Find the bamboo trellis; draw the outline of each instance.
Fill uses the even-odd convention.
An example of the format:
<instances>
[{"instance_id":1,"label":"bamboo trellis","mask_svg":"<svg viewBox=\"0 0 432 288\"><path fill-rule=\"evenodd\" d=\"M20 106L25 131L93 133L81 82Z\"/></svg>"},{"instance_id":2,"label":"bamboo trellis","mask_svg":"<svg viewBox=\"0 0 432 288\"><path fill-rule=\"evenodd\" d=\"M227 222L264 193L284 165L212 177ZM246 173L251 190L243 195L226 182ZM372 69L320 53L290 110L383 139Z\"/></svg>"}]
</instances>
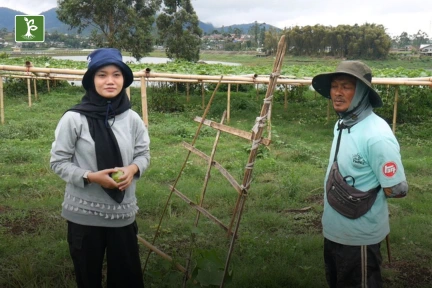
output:
<instances>
[{"instance_id":1,"label":"bamboo trellis","mask_svg":"<svg viewBox=\"0 0 432 288\"><path fill-rule=\"evenodd\" d=\"M0 65L0 77L9 78L14 78L33 79L34 83L34 89L35 99L37 94L36 87L36 80L46 80L48 89L50 92L49 80L58 80L81 81L86 70L30 67L28 68L22 66ZM134 73L134 79L141 82L142 116L145 124L148 125L147 95L146 88L148 82L195 83L203 85L201 90L203 107L204 107L204 93L205 95L204 83L219 83L219 77L208 75L189 75L166 73L159 73L151 72L146 69ZM373 77L372 83L378 85L390 85L401 86L405 85L412 86L427 86L432 87L432 77L402 78L379 78ZM270 81L269 75L261 75L251 74L239 76L225 75L220 83L225 84L243 84L260 85L258 84L268 85ZM302 86L311 85L311 78L304 78L300 79L293 76L285 75L281 75L277 80L277 84L285 87L284 109L287 109L288 97L288 85L295 86ZM393 131L394 133L396 125L397 105L394 105ZM29 106L31 106L31 86L28 79L28 88ZM227 106L227 122L230 122L230 108ZM0 123L4 124L4 111L2 111L1 117L3 121ZM231 86L228 92L230 96ZM4 106L3 101L0 105Z\"/></svg>"},{"instance_id":2,"label":"bamboo trellis","mask_svg":"<svg viewBox=\"0 0 432 288\"><path fill-rule=\"evenodd\" d=\"M224 125L227 113L225 110L220 123L216 123L205 118L209 110L217 90L222 81L223 77L220 78L215 90L209 101L202 117L196 117L195 121L200 122L194 138L192 144L184 143L184 147L188 150L187 156L173 185L170 186L171 190L166 203L156 231L152 243L150 243L138 236L139 241L150 249L143 269L145 269L152 250L165 259L172 261L171 257L166 255L154 246L156 239L159 234L160 227L168 206L173 194L177 196L197 211L193 226L197 227L201 213L224 230L230 238L230 242L220 287L223 287L227 275L231 257L237 237L244 206L252 180L251 179L256 157L260 144L269 145L271 140L263 138L263 133L266 126L266 122L270 120L273 95L281 69L286 47L284 36L282 36L279 43L277 54L272 73L269 77L269 83L260 114L256 119L252 132L247 132ZM213 167L217 168L219 171L234 188L238 195L234 207L234 212L228 226L223 223L203 207L208 184L210 179L210 172ZM243 179L240 185L222 165L215 161L215 156L218 143L222 132L225 132L243 138L248 139L252 145L245 169ZM186 197L181 191L177 190L176 186L181 176L191 153L193 153L207 161L207 168L200 196L198 205ZM194 146L201 128L204 124L217 130L215 141L210 155L207 155ZM192 250L189 254L185 268L177 263L174 264L179 270L185 274L183 285L184 288L190 276L189 272ZM192 241L196 237L192 234Z\"/></svg>"}]
</instances>

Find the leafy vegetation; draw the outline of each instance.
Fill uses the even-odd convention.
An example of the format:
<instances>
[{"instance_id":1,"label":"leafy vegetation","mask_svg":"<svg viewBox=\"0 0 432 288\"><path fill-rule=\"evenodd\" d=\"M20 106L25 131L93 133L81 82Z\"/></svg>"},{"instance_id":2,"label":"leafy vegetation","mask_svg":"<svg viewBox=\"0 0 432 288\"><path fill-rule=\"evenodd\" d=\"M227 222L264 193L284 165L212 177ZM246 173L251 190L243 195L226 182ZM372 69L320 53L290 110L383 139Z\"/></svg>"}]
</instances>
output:
<instances>
[{"instance_id":1,"label":"leafy vegetation","mask_svg":"<svg viewBox=\"0 0 432 288\"><path fill-rule=\"evenodd\" d=\"M154 15L160 6L161 0L142 0L138 1L116 0L98 0L90 2L91 3L72 0L58 0L58 6L57 13L59 20L67 24L72 28L78 28L78 33L89 26L93 28L90 38L93 43L98 47L109 47L128 50L137 60L146 55L152 50L153 45L153 41L151 36L152 26L154 22Z\"/></svg>"},{"instance_id":2,"label":"leafy vegetation","mask_svg":"<svg viewBox=\"0 0 432 288\"><path fill-rule=\"evenodd\" d=\"M159 43L165 47L167 57L171 59L179 59L196 62L199 58L202 31L199 27L199 21L190 0L177 1L163 0L164 6L163 13L159 14L156 21L159 37Z\"/></svg>"},{"instance_id":3,"label":"leafy vegetation","mask_svg":"<svg viewBox=\"0 0 432 288\"><path fill-rule=\"evenodd\" d=\"M327 101L307 88L299 86L289 90L287 108L284 101L285 87L279 87L275 93L270 127L272 143L269 147L261 146L255 165L252 182L231 261L230 272L231 281L224 287L326 287L322 255L322 240L320 220L322 209L322 187L336 115L327 113ZM28 107L25 83L7 81L5 85L5 124L0 127L0 287L75 287L72 263L70 259L66 237L66 222L59 216L65 183L49 169L49 152L58 120L66 109L80 101L83 89L58 82L49 93L42 90L46 81L40 81L39 99ZM170 85L164 87L150 86L147 91L150 110L149 115L152 161L151 166L138 183L137 196L140 209L137 218L140 236L149 241L153 239L164 205L168 203L168 209L155 245L173 257L174 261L183 265L192 251L191 273L196 284L189 280L188 287L213 285L220 275L227 254L228 240L222 230L202 216L198 226L194 228L195 211L176 196L167 203L170 187L177 176L188 152L180 145L184 141L190 144L199 125L192 119L203 114L200 86L191 86L188 98L185 87ZM389 199L391 228L390 243L392 262L388 263L385 242L382 246L385 287L400 288L409 287L428 288L432 279L432 242L430 201L432 201L430 173L432 151L430 105L430 89L400 86L400 104L398 117L401 121L396 130L410 189L407 199ZM250 130L261 108L265 87L256 91L254 85L243 85L239 91L232 89L231 115L229 125L246 131ZM213 170L203 206L225 224L230 221L237 194L221 175ZM215 159L237 179L242 179L251 143L222 132ZM173 264L152 253L147 264L144 278L147 287L179 287L184 276L175 269ZM193 155L188 160L177 188L193 201L197 203L202 189L207 163ZM176 62L168 64L151 66L153 71L168 71L175 68L180 73L207 73L221 74L229 71L233 74L255 73L269 74L266 66L224 67L220 65L195 65ZM306 76L322 71L330 71L337 65L333 62L318 64L288 65L283 73ZM203 126L196 144L198 149L210 154L216 134L215 130ZM218 122L227 105L224 89L219 90L207 118ZM375 111L382 116L391 115L394 92L393 88L379 87L386 106ZM85 63L65 62L32 58L33 63L49 62L52 67L85 69ZM431 73L420 69L415 73L406 69L393 68L374 71L396 75ZM141 112L140 89L131 88L132 109ZM214 87L208 86L204 96L206 104ZM162 110L164 100L168 103L167 107L183 107L180 109ZM147 248L140 245L143 262L148 252ZM24 60L9 58L2 61L17 61L16 66ZM134 72L142 68L144 64L133 65ZM418 121L413 121L414 114Z\"/></svg>"}]
</instances>

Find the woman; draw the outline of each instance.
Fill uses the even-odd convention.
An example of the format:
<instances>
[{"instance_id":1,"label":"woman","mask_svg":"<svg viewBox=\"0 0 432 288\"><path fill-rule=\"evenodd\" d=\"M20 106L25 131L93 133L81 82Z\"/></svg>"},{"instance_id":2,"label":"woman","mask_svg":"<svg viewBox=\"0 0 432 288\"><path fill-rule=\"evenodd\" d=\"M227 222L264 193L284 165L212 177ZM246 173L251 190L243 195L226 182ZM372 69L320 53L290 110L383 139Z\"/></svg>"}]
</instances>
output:
<instances>
[{"instance_id":1,"label":"woman","mask_svg":"<svg viewBox=\"0 0 432 288\"><path fill-rule=\"evenodd\" d=\"M55 140L52 145L50 164L53 171L66 182L64 201L62 205L62 216L67 220L69 249L74 265L78 287L102 287L102 269L105 252L107 256L107 287L143 287L143 278L138 250L137 234L138 230L135 218L138 208L135 193L137 180L147 168L150 162L149 141L148 131L139 115L132 110L125 90L133 81L133 74L130 68L123 62L121 52L112 48L101 48L93 52L87 57L88 69L83 77L82 84L86 91L81 103L68 110L61 118L55 131ZM117 172L122 174L116 182L111 176Z\"/></svg>"}]
</instances>

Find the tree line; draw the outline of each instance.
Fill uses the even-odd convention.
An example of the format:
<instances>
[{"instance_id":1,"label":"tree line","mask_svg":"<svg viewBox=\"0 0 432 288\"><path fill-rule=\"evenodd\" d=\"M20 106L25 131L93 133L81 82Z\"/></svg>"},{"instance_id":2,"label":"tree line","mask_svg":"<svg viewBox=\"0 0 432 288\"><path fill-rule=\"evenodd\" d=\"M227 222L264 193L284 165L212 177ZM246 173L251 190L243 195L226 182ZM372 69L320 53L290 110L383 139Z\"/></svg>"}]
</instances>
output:
<instances>
[{"instance_id":1,"label":"tree line","mask_svg":"<svg viewBox=\"0 0 432 288\"><path fill-rule=\"evenodd\" d=\"M113 47L130 52L134 58L139 59L149 54L153 49L155 43L163 44L168 57L193 61L199 60L200 37L203 31L198 27L199 22L190 0L96 0L90 1L58 0L57 16L59 20L73 28L77 28L79 33L88 28L93 29L89 38L96 47Z\"/></svg>"},{"instance_id":2,"label":"tree line","mask_svg":"<svg viewBox=\"0 0 432 288\"><path fill-rule=\"evenodd\" d=\"M174 59L180 59L198 62L203 32L199 27L199 21L190 0L94 0L90 1L58 0L57 16L59 20L73 28L77 28L79 34L89 27L92 31L87 42L72 41L66 45L80 46L113 47L130 52L136 59L146 56L152 51L154 45L159 45L164 47L167 57ZM392 40L386 32L384 26L375 24L327 26L319 25L287 28L283 30L270 28L266 31L265 23L261 24L256 21L248 32L252 37L247 44L247 48L263 48L269 53L275 53L279 39L284 33L287 43L287 53L296 56L320 56L329 55L341 58L376 59L381 59L387 56L392 45L402 46L427 40L427 35L420 31L414 36L409 36L405 32ZM236 28L231 35L240 36L242 31ZM244 48L238 42L230 48Z\"/></svg>"},{"instance_id":3,"label":"tree line","mask_svg":"<svg viewBox=\"0 0 432 288\"><path fill-rule=\"evenodd\" d=\"M341 58L374 59L381 59L387 56L391 47L392 41L390 37L385 31L384 25L370 24L367 23L362 25L339 25L335 27L319 25L287 28L280 32L270 29L266 32L264 46L266 50L274 52L277 46L277 39L279 39L281 34L284 34L287 44L287 53L296 56L320 56L329 55Z\"/></svg>"}]
</instances>

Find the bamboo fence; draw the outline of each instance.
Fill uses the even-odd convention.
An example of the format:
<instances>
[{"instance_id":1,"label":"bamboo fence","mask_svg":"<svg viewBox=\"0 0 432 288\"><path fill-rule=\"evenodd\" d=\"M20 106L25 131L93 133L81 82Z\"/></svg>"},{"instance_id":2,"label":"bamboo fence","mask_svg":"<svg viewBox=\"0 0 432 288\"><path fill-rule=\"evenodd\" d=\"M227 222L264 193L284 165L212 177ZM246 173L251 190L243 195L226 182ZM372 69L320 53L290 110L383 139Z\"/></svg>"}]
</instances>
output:
<instances>
[{"instance_id":1,"label":"bamboo fence","mask_svg":"<svg viewBox=\"0 0 432 288\"><path fill-rule=\"evenodd\" d=\"M80 81L87 70L73 69L46 68L5 65L0 65L0 78L18 78L27 79L28 101L30 107L32 104L32 95L31 80L33 80L33 93L36 101L37 97L36 80L46 80L48 91L50 91L50 80L57 80ZM187 98L189 101L189 84L193 83L202 84L201 94L203 109L205 105L204 97L205 95L204 83L218 83L220 80L220 76L204 75L192 75L152 72L145 69L133 73L135 81L140 82L141 89L142 109L142 117L145 125L149 125L147 98L147 88L149 82L182 83L187 83ZM270 81L269 75L261 75L251 74L249 75L224 75L221 84L228 84L227 99L231 98L231 85L240 84L261 85L269 85ZM372 84L378 85L407 86L427 86L432 88L432 77L419 77L415 78L372 78ZM277 80L276 84L284 86L285 95L284 104L286 110L288 106L288 86L307 86L311 85L312 77L298 78L288 75L280 75ZM398 89L396 89L392 126L394 133L396 126ZM0 111L1 124L4 124L4 93L1 87L0 107L3 107ZM230 109L228 101L227 105L227 117L226 121L230 122ZM330 112L329 108L327 117L329 118ZM130 90L128 90L128 96L130 96ZM257 98L259 91L257 88Z\"/></svg>"}]
</instances>

